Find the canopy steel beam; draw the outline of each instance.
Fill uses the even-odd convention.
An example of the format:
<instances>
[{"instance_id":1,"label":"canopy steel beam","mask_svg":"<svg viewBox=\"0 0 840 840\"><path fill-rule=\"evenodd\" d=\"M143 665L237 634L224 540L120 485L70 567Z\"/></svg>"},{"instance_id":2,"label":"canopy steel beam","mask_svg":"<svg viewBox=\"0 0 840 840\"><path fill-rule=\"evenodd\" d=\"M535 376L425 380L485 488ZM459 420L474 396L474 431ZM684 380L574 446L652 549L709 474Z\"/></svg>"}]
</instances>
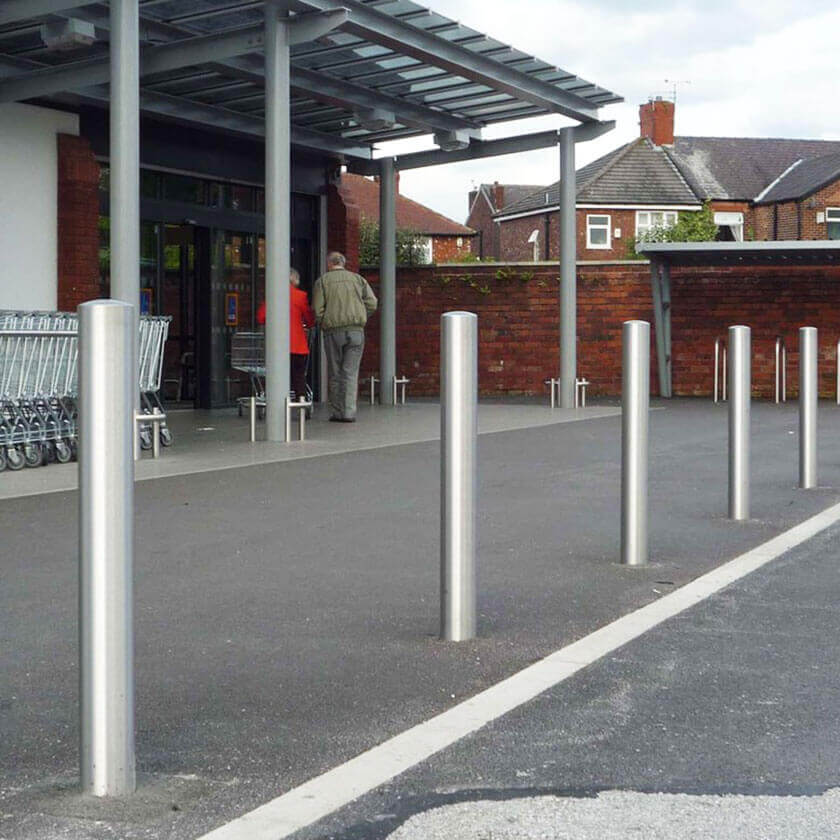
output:
<instances>
[{"instance_id":1,"label":"canopy steel beam","mask_svg":"<svg viewBox=\"0 0 840 840\"><path fill-rule=\"evenodd\" d=\"M353 111L358 108L380 108L395 112L400 123L432 133L438 130L455 130L479 127L479 123L388 94L381 94L363 86L293 64L291 72L292 91L310 96L331 105ZM244 50L234 53L232 46L226 57L218 51L206 59L206 63L238 78L263 86L265 80L263 62L246 58L243 54L254 50ZM304 34L311 40L325 33L315 28L339 27L347 18L347 11L342 7L322 13L300 14L290 25L291 44L303 43ZM156 50L175 48L180 42L184 45L198 40L189 29L146 19L141 16L141 27L149 29L146 34L157 38L180 39L173 43L150 48ZM80 16L100 27L107 27L107 20L93 11ZM262 48L262 26L248 27L260 41L256 49ZM144 55L141 71L144 75L160 70L147 68ZM108 81L100 78L97 82Z\"/></svg>"},{"instance_id":2,"label":"canopy steel beam","mask_svg":"<svg viewBox=\"0 0 840 840\"><path fill-rule=\"evenodd\" d=\"M140 89L140 110L147 114L185 125L201 125L224 132L260 138L265 136L263 119L216 106L204 104L177 96ZM351 158L371 160L371 151L369 147L318 132L298 127L292 127L292 144ZM95 86L79 91L59 93L51 99L71 105L87 104L106 109L110 107L108 86ZM0 78L7 74L30 68L39 68L44 66L33 61L0 54Z\"/></svg>"},{"instance_id":3,"label":"canopy steel beam","mask_svg":"<svg viewBox=\"0 0 840 840\"><path fill-rule=\"evenodd\" d=\"M83 0L5 0L0 6L0 26L20 21L57 13L77 7L84 4Z\"/></svg>"},{"instance_id":4,"label":"canopy steel beam","mask_svg":"<svg viewBox=\"0 0 840 840\"><path fill-rule=\"evenodd\" d=\"M140 74L145 76L221 60L257 51L264 47L264 26L257 25L219 34L191 37L144 49L141 56ZM19 101L69 90L75 90L110 81L110 60L106 58L57 65L23 74L19 77L7 79L0 84L0 101ZM289 25L290 39L293 43L308 42L330 31L343 22L347 16L345 10L336 10L327 14L302 15L296 23Z\"/></svg>"},{"instance_id":5,"label":"canopy steel beam","mask_svg":"<svg viewBox=\"0 0 840 840\"><path fill-rule=\"evenodd\" d=\"M343 7L349 9L350 15L342 30L365 38L370 41L393 49L403 55L408 55L456 74L491 86L554 113L559 113L582 122L598 121L597 107L583 98L557 88L526 73L508 68L498 62L460 46L431 35L416 27L373 9L355 0L281 0L281 5L299 12L309 10L327 11Z\"/></svg>"},{"instance_id":6,"label":"canopy steel beam","mask_svg":"<svg viewBox=\"0 0 840 840\"><path fill-rule=\"evenodd\" d=\"M449 152L433 150L408 154L395 158L395 167L400 170L406 170L446 164L554 147L558 144L558 130L549 130L543 132L494 140L473 140L468 148ZM605 133L615 127L615 120L575 127L575 141L592 139ZM368 161L353 161L348 164L349 170L357 174L370 175L379 174L379 159Z\"/></svg>"}]
</instances>

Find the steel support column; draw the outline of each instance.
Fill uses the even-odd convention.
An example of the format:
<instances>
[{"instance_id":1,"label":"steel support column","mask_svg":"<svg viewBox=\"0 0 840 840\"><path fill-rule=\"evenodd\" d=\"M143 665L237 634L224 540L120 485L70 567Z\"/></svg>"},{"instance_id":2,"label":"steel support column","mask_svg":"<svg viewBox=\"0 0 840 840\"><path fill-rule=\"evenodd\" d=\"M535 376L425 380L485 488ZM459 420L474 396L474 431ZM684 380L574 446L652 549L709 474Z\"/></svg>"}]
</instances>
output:
<instances>
[{"instance_id":1,"label":"steel support column","mask_svg":"<svg viewBox=\"0 0 840 840\"><path fill-rule=\"evenodd\" d=\"M664 397L672 397L671 364L671 318L670 313L671 303L669 266L661 260L651 259L651 286L653 301L659 385L660 395Z\"/></svg>"},{"instance_id":2,"label":"steel support column","mask_svg":"<svg viewBox=\"0 0 840 840\"><path fill-rule=\"evenodd\" d=\"M318 272L319 276L325 273L327 268L328 239L327 235L328 223L328 200L326 195L320 195L319 200L319 227ZM318 379L320 388L319 395L319 402L326 405L328 401L328 368L324 340L324 332L319 330L318 355L319 375Z\"/></svg>"},{"instance_id":3,"label":"steel support column","mask_svg":"<svg viewBox=\"0 0 840 840\"><path fill-rule=\"evenodd\" d=\"M575 382L577 373L576 354L576 203L575 138L574 127L565 127L559 132L560 162L560 199L559 203L560 255L560 340L559 403L562 408L574 408L575 398Z\"/></svg>"},{"instance_id":4,"label":"steel support column","mask_svg":"<svg viewBox=\"0 0 840 840\"><path fill-rule=\"evenodd\" d=\"M290 58L288 24L280 19L278 9L271 3L266 3L265 66L266 138L265 147L266 295L266 440L286 441L286 416L285 403L290 390L289 351L290 200L291 190L290 133Z\"/></svg>"},{"instance_id":5,"label":"steel support column","mask_svg":"<svg viewBox=\"0 0 840 840\"><path fill-rule=\"evenodd\" d=\"M396 372L396 183L394 162L393 158L382 158L380 165L380 329L380 402L384 405L393 405L394 397L392 385Z\"/></svg>"},{"instance_id":6,"label":"steel support column","mask_svg":"<svg viewBox=\"0 0 840 840\"><path fill-rule=\"evenodd\" d=\"M111 74L110 107L110 296L139 307L140 287L139 121L139 23L138 0L115 0L110 5L110 52Z\"/></svg>"}]
</instances>

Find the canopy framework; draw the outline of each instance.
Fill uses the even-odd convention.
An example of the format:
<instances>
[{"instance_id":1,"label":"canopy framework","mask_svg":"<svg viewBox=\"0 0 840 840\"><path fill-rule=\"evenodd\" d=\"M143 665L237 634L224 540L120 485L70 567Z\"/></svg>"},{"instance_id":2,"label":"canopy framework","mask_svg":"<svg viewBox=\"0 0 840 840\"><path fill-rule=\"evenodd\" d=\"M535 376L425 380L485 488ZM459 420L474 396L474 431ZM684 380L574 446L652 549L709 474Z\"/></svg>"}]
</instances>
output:
<instances>
[{"instance_id":1,"label":"canopy framework","mask_svg":"<svg viewBox=\"0 0 840 840\"><path fill-rule=\"evenodd\" d=\"M483 127L533 116L561 115L599 133L609 126L599 121L599 108L622 100L614 93L409 0L114 0L90 4L71 0L8 0L0 10L0 102L29 101L112 108L112 158L138 160L136 126L139 114L228 134L264 137L281 148L267 149L266 199L268 272L284 272L289 256L272 258L288 247L288 220L280 209L290 193L289 170L270 155L288 158L289 145L317 150L342 163L378 173L381 163L373 158L376 145L389 140L433 135L436 146L415 161L421 166L504 153L480 138ZM276 350L269 363L287 368L287 305L268 296L267 344ZM267 427L270 440L285 440L285 377L268 375ZM113 99L108 85L121 75L115 72L115 44L122 44L135 37L137 49L122 47L117 60L126 66L126 78L139 80L139 98L123 93ZM124 176L112 177L112 213L120 213L137 178L125 168ZM557 143L557 133L510 138L503 147L535 148ZM125 259L119 287L122 298L136 298L129 287L140 281ZM395 294L390 263L382 281L386 296ZM385 318L396 317L392 300L382 301ZM384 360L382 370L395 370L395 359ZM132 208L127 224L134 227L136 214Z\"/></svg>"}]
</instances>

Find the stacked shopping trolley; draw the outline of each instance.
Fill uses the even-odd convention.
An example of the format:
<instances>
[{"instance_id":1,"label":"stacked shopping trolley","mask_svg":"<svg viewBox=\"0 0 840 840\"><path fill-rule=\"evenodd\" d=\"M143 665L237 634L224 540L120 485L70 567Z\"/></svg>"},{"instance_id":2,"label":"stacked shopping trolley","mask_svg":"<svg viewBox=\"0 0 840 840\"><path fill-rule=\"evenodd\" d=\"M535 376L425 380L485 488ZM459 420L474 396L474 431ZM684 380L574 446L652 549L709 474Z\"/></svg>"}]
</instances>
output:
<instances>
[{"instance_id":1,"label":"stacked shopping trolley","mask_svg":"<svg viewBox=\"0 0 840 840\"><path fill-rule=\"evenodd\" d=\"M56 461L64 463L76 458L77 416L78 321L76 314L53 312L0 312L0 470L39 466ZM140 320L139 349L139 373L141 411L150 416L156 407L162 408L159 396L164 347L171 317L142 316ZM150 421L140 425L141 446L146 449L152 448L152 425ZM160 423L162 445L172 444L172 434L164 422Z\"/></svg>"}]
</instances>

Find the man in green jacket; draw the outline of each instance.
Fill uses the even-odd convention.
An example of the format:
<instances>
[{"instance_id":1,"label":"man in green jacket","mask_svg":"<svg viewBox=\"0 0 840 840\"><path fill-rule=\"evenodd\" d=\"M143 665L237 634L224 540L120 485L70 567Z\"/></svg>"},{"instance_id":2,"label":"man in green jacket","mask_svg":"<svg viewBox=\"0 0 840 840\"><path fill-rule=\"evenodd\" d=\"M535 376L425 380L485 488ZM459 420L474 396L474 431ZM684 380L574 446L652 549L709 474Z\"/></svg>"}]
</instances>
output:
<instances>
[{"instance_id":1,"label":"man in green jacket","mask_svg":"<svg viewBox=\"0 0 840 840\"><path fill-rule=\"evenodd\" d=\"M327 271L316 281L313 292L313 307L317 322L323 331L329 378L328 394L331 411L330 420L334 422L355 422L358 386L358 374L364 346L364 328L368 318L377 308L377 299L365 278L346 269L344 254L332 251L327 257Z\"/></svg>"}]
</instances>

